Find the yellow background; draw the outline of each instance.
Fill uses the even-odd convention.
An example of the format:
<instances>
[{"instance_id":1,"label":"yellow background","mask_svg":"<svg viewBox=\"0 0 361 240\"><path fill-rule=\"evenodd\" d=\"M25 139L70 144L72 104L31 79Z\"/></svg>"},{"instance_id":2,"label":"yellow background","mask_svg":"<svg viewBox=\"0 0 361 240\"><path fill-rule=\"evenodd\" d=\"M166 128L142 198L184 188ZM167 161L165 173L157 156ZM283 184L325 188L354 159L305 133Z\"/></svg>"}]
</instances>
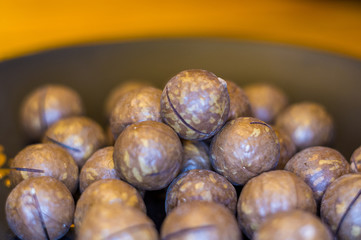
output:
<instances>
[{"instance_id":1,"label":"yellow background","mask_svg":"<svg viewBox=\"0 0 361 240\"><path fill-rule=\"evenodd\" d=\"M262 0L233 0L213 1L199 0L167 1L163 0L147 1L143 0L127 1L105 0L107 1L63 0L58 1L50 0L0 0L0 61L6 59L47 49L77 44L116 41L126 41L140 39L178 37L224 37L238 39L279 42L317 48L349 55L361 58L361 4L357 1L350 1Z\"/></svg>"}]
</instances>

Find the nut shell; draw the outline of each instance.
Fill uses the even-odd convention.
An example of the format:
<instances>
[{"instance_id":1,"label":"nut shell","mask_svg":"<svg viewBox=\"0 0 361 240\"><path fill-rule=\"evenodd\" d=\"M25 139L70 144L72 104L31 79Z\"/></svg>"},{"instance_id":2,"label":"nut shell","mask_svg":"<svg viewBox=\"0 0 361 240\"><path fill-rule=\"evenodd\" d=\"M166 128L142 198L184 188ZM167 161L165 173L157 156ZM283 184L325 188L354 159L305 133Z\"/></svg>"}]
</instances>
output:
<instances>
[{"instance_id":1,"label":"nut shell","mask_svg":"<svg viewBox=\"0 0 361 240\"><path fill-rule=\"evenodd\" d=\"M239 117L248 117L253 116L251 106L248 98L244 91L238 85L231 81L226 80L226 84L227 82L227 87L230 99L230 108L229 112L228 119L229 120L235 119Z\"/></svg>"},{"instance_id":2,"label":"nut shell","mask_svg":"<svg viewBox=\"0 0 361 240\"><path fill-rule=\"evenodd\" d=\"M351 166L351 172L352 172L356 173L361 172L361 146L355 150L352 155L350 160Z\"/></svg>"},{"instance_id":3,"label":"nut shell","mask_svg":"<svg viewBox=\"0 0 361 240\"><path fill-rule=\"evenodd\" d=\"M74 211L74 201L72 195L64 184L52 177L44 176L46 177L36 177L27 179L18 184L12 191L8 197L6 203L6 216L9 227L20 239L38 240L59 239L67 233L72 222Z\"/></svg>"},{"instance_id":4,"label":"nut shell","mask_svg":"<svg viewBox=\"0 0 361 240\"><path fill-rule=\"evenodd\" d=\"M223 205L229 209L232 213L236 213L237 198L237 194L235 189L231 183L227 181L224 177L212 171L208 170L203 170L195 169L184 173L178 176L172 183L169 187L167 191L166 200L166 212L168 213L178 206L186 202L195 201L193 200L208 201L215 202Z\"/></svg>"},{"instance_id":5,"label":"nut shell","mask_svg":"<svg viewBox=\"0 0 361 240\"><path fill-rule=\"evenodd\" d=\"M237 207L238 219L240 226L248 237L251 237L253 234L267 218L274 213L296 209L304 210L316 214L316 203L309 186L298 176L290 172L282 170L275 170L277 171L265 172L258 176L251 179L243 188L238 201Z\"/></svg>"},{"instance_id":6,"label":"nut shell","mask_svg":"<svg viewBox=\"0 0 361 240\"><path fill-rule=\"evenodd\" d=\"M300 177L309 185L313 192L315 198L317 202L320 202L323 195L327 188L334 180L343 175L349 173L350 169L349 163L347 161L337 150L331 148L325 147L311 147L303 150L291 158L285 167L285 169L294 173Z\"/></svg>"},{"instance_id":7,"label":"nut shell","mask_svg":"<svg viewBox=\"0 0 361 240\"><path fill-rule=\"evenodd\" d=\"M9 175L12 186L15 186L25 179L42 176L50 176L64 183L71 193L74 194L78 187L78 168L74 160L69 153L62 148L54 144L36 144L28 146L19 152L10 162L10 167L12 170Z\"/></svg>"},{"instance_id":8,"label":"nut shell","mask_svg":"<svg viewBox=\"0 0 361 240\"><path fill-rule=\"evenodd\" d=\"M211 162L214 169L229 180L233 185L243 185L251 178L263 172L273 169L277 164L280 153L280 148L277 137L271 127L258 119L245 117L233 120L227 123L223 129L213 138L211 146Z\"/></svg>"},{"instance_id":9,"label":"nut shell","mask_svg":"<svg viewBox=\"0 0 361 240\"><path fill-rule=\"evenodd\" d=\"M280 144L280 156L276 169L280 170L284 169L284 168L287 163L293 156L297 151L296 145L294 143L291 138L286 132L281 129L277 127L274 126L272 127L277 137Z\"/></svg>"},{"instance_id":10,"label":"nut shell","mask_svg":"<svg viewBox=\"0 0 361 240\"><path fill-rule=\"evenodd\" d=\"M183 160L181 170L181 172L185 172L194 169L211 169L211 165L209 157L209 147L205 143L201 141L196 141L184 140L182 141L183 147Z\"/></svg>"},{"instance_id":11,"label":"nut shell","mask_svg":"<svg viewBox=\"0 0 361 240\"><path fill-rule=\"evenodd\" d=\"M230 105L230 101L226 82L212 73L205 70L194 69L182 71L168 81L163 91L161 99L161 115L164 121L178 133L181 138L191 140L203 140L211 137L221 128L228 118Z\"/></svg>"},{"instance_id":12,"label":"nut shell","mask_svg":"<svg viewBox=\"0 0 361 240\"><path fill-rule=\"evenodd\" d=\"M182 147L180 139L174 131L168 126L162 123L151 121L146 121L133 124L127 127L118 138L114 147L114 164L116 169L125 180L137 188L144 190L157 190L165 187L175 178L179 171L182 163Z\"/></svg>"},{"instance_id":13,"label":"nut shell","mask_svg":"<svg viewBox=\"0 0 361 240\"><path fill-rule=\"evenodd\" d=\"M165 240L176 239L196 239L219 240L241 240L242 236L238 227L234 215L226 208L220 204L212 202L192 201L181 205L176 208L167 216L162 225L161 230L161 239Z\"/></svg>"}]
</instances>

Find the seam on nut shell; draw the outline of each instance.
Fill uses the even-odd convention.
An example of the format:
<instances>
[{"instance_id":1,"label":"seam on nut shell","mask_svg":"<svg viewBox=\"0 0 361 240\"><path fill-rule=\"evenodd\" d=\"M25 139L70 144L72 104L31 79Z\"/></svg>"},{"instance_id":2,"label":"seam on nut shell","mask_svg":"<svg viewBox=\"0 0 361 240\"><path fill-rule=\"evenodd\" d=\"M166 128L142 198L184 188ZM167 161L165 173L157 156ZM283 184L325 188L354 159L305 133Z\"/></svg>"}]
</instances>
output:
<instances>
[{"instance_id":1,"label":"seam on nut shell","mask_svg":"<svg viewBox=\"0 0 361 240\"><path fill-rule=\"evenodd\" d=\"M113 233L103 238L104 240L111 239L114 237L118 236L125 233L129 235L129 231L131 232L136 230L137 232L139 229L146 228L154 228L154 225L150 223L143 223L145 224L140 224L131 226L120 230Z\"/></svg>"},{"instance_id":2,"label":"seam on nut shell","mask_svg":"<svg viewBox=\"0 0 361 240\"><path fill-rule=\"evenodd\" d=\"M263 122L253 121L254 122L250 122L250 124L260 124L265 126L271 129L271 128L268 124Z\"/></svg>"},{"instance_id":3,"label":"seam on nut shell","mask_svg":"<svg viewBox=\"0 0 361 240\"><path fill-rule=\"evenodd\" d=\"M31 194L35 204L36 209L38 213L40 219L41 225L44 231L46 239L49 240L50 240L50 239L47 228L46 227L42 213L38 199L36 194L35 189L33 186L31 189Z\"/></svg>"},{"instance_id":4,"label":"seam on nut shell","mask_svg":"<svg viewBox=\"0 0 361 240\"><path fill-rule=\"evenodd\" d=\"M174 107L169 97L168 91L168 87L166 87L166 93L167 99L169 103L169 104L173 111L181 121L186 126L192 130L198 133L199 134L203 135L207 135L207 133L202 132L196 129L186 122L182 117L177 111Z\"/></svg>"},{"instance_id":5,"label":"seam on nut shell","mask_svg":"<svg viewBox=\"0 0 361 240\"><path fill-rule=\"evenodd\" d=\"M69 150L71 150L77 152L81 152L81 150L76 148L71 147L67 145L52 138L48 136L46 136L47 139L53 143L58 145Z\"/></svg>"},{"instance_id":6,"label":"seam on nut shell","mask_svg":"<svg viewBox=\"0 0 361 240\"><path fill-rule=\"evenodd\" d=\"M44 170L38 169L28 168L12 167L8 169L11 169L9 170L23 171L37 173L44 173Z\"/></svg>"},{"instance_id":7,"label":"seam on nut shell","mask_svg":"<svg viewBox=\"0 0 361 240\"><path fill-rule=\"evenodd\" d=\"M173 238L174 237L179 237L179 235L187 234L187 233L200 231L207 230L215 230L218 228L214 225L206 225L204 226L194 227L182 229L176 232L171 233L163 237L161 240L169 240Z\"/></svg>"},{"instance_id":8,"label":"seam on nut shell","mask_svg":"<svg viewBox=\"0 0 361 240\"><path fill-rule=\"evenodd\" d=\"M342 224L346 217L349 212L359 197L360 197L361 193L361 189L360 189L347 208L343 216L342 216L340 221L337 227L335 234L337 236Z\"/></svg>"}]
</instances>

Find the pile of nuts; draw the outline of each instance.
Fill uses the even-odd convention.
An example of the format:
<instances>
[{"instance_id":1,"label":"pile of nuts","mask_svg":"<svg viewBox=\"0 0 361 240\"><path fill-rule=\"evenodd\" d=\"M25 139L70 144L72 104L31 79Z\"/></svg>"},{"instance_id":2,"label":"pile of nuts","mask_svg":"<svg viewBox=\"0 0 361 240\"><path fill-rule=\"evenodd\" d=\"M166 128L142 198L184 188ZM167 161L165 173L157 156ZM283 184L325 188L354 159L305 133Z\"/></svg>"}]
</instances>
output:
<instances>
[{"instance_id":1,"label":"pile of nuts","mask_svg":"<svg viewBox=\"0 0 361 240\"><path fill-rule=\"evenodd\" d=\"M29 138L42 141L22 149L9 163L11 184L14 188L8 197L6 204L6 216L10 228L20 239L59 239L67 233L71 225L75 225L76 238L80 240L111 239L171 240L176 239L304 239L361 239L361 147L355 151L351 158L351 165L337 150L327 147L334 139L334 127L332 118L322 105L311 102L302 102L289 105L287 95L275 86L267 84L254 84L241 88L231 81L227 81L206 70L192 69L180 72L169 80L162 91L146 84L135 82L124 83L111 92L106 102L105 114L110 124L106 133L98 123L83 115L85 111L80 97L73 89L59 85L46 85L35 90L25 99L21 109L21 123ZM147 191L167 189L164 205L167 215L158 231L152 219L146 215L147 211L143 198ZM76 194L81 194L78 200L74 201ZM239 197L236 190L241 190Z\"/></svg>"}]
</instances>

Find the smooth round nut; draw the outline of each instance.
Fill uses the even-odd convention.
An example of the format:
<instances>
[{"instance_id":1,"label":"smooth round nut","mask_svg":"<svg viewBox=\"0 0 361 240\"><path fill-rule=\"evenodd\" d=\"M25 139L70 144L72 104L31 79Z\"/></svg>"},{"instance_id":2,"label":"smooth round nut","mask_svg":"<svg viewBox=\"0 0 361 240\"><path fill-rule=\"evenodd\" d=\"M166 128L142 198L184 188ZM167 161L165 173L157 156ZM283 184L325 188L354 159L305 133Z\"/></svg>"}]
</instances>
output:
<instances>
[{"instance_id":1,"label":"smooth round nut","mask_svg":"<svg viewBox=\"0 0 361 240\"><path fill-rule=\"evenodd\" d=\"M352 172L356 173L361 172L361 146L355 150L352 155L350 160L351 166L351 172Z\"/></svg>"},{"instance_id":2,"label":"smooth round nut","mask_svg":"<svg viewBox=\"0 0 361 240\"><path fill-rule=\"evenodd\" d=\"M178 134L181 138L191 140L203 140L211 137L221 128L228 118L230 105L230 101L226 82L212 73L205 70L194 69L182 71L168 81L163 91L161 99L161 115L165 123L172 127Z\"/></svg>"},{"instance_id":3,"label":"smooth round nut","mask_svg":"<svg viewBox=\"0 0 361 240\"><path fill-rule=\"evenodd\" d=\"M334 149L326 147L311 147L303 150L291 158L285 167L285 169L294 173L300 177L309 185L313 192L314 197L319 204L323 195L327 188L334 180L343 175L349 173L350 169L350 165L340 152Z\"/></svg>"},{"instance_id":4,"label":"smooth round nut","mask_svg":"<svg viewBox=\"0 0 361 240\"><path fill-rule=\"evenodd\" d=\"M322 199L321 206L321 218L325 223L329 225L332 231L337 238L341 240L355 240L361 238L361 174L347 174L337 179L329 185Z\"/></svg>"},{"instance_id":5,"label":"smooth round nut","mask_svg":"<svg viewBox=\"0 0 361 240\"><path fill-rule=\"evenodd\" d=\"M280 153L280 148L278 140L272 128L267 124L257 119L245 117L233 120L227 123L224 127L213 139L211 145L211 162L214 169L229 180L233 185L243 185L251 178L258 175L263 172L271 170L277 165Z\"/></svg>"},{"instance_id":6,"label":"smooth round nut","mask_svg":"<svg viewBox=\"0 0 361 240\"><path fill-rule=\"evenodd\" d=\"M280 144L280 156L276 169L280 170L284 169L284 168L287 163L294 155L297 151L297 150L296 146L289 135L283 130L275 126L272 126L273 129L277 137Z\"/></svg>"},{"instance_id":7,"label":"smooth round nut","mask_svg":"<svg viewBox=\"0 0 361 240\"><path fill-rule=\"evenodd\" d=\"M247 236L251 238L254 232L257 231L260 226L271 214L296 209L304 210L316 214L316 203L309 186L299 177L291 172L283 170L275 170L277 171L265 172L258 176L251 179L243 188L238 201L237 207L238 219L240 227Z\"/></svg>"},{"instance_id":8,"label":"smooth round nut","mask_svg":"<svg viewBox=\"0 0 361 240\"><path fill-rule=\"evenodd\" d=\"M176 177L180 169L182 162L182 147L180 139L174 131L167 125L159 122L148 121L132 124L125 129L118 138L114 147L114 164L116 169L125 180L137 188L144 190L156 190L164 188Z\"/></svg>"},{"instance_id":9,"label":"smooth round nut","mask_svg":"<svg viewBox=\"0 0 361 240\"><path fill-rule=\"evenodd\" d=\"M285 212L280 212L275 214L270 217L263 223L255 234L253 240L277 240L282 239L305 240L333 240L333 236L327 227L314 215L304 211L296 210Z\"/></svg>"},{"instance_id":10,"label":"smooth round nut","mask_svg":"<svg viewBox=\"0 0 361 240\"><path fill-rule=\"evenodd\" d=\"M14 187L22 181L29 178L43 176L50 176L64 183L71 193L74 194L78 187L78 167L72 157L67 151L55 144L36 144L28 146L19 152L10 162L10 166L11 170L9 176L12 186Z\"/></svg>"},{"instance_id":11,"label":"smooth round nut","mask_svg":"<svg viewBox=\"0 0 361 240\"><path fill-rule=\"evenodd\" d=\"M187 202L198 200L201 201L210 201L222 204L229 209L232 213L236 213L237 198L237 194L233 185L222 176L210 170L195 169L185 172L177 177L168 188L166 196L165 208L167 214L178 206Z\"/></svg>"},{"instance_id":12,"label":"smooth round nut","mask_svg":"<svg viewBox=\"0 0 361 240\"><path fill-rule=\"evenodd\" d=\"M70 192L64 184L54 178L46 176L41 177L36 177L27 179L18 184L11 192L7 199L5 208L7 221L10 228L20 239L29 240L36 240L59 239L67 233L73 220L74 208L74 200Z\"/></svg>"},{"instance_id":13,"label":"smooth round nut","mask_svg":"<svg viewBox=\"0 0 361 240\"><path fill-rule=\"evenodd\" d=\"M280 113L276 120L276 126L284 130L289 134L299 150L305 149L305 148L313 146L322 146L330 144L333 139L334 131L334 126L332 118L323 106L319 104L310 102L302 102L291 105L285 109L282 113Z\"/></svg>"},{"instance_id":14,"label":"smooth round nut","mask_svg":"<svg viewBox=\"0 0 361 240\"><path fill-rule=\"evenodd\" d=\"M61 119L72 116L78 116L84 114L84 107L81 99L77 92L70 88L62 85L46 85L39 87L30 93L23 101L20 112L21 123L23 128L28 136L33 139L40 139L49 126Z\"/></svg>"},{"instance_id":15,"label":"smooth round nut","mask_svg":"<svg viewBox=\"0 0 361 240\"><path fill-rule=\"evenodd\" d=\"M242 236L237 224L237 222L233 214L225 207L223 205L212 202L192 201L183 204L174 209L165 219L161 227L161 239L196 239L219 240L241 240Z\"/></svg>"},{"instance_id":16,"label":"smooth round nut","mask_svg":"<svg viewBox=\"0 0 361 240\"><path fill-rule=\"evenodd\" d=\"M138 209L118 203L114 204L103 204L105 203L92 206L87 214L85 215L83 223L80 228L77 237L78 240L120 239L158 240L158 234L153 222L143 212Z\"/></svg>"},{"instance_id":17,"label":"smooth round nut","mask_svg":"<svg viewBox=\"0 0 361 240\"><path fill-rule=\"evenodd\" d=\"M251 106L248 98L244 91L238 85L231 81L226 80L228 93L229 93L230 101L230 108L229 112L228 119L229 120L235 119L239 117L249 117L253 116Z\"/></svg>"},{"instance_id":18,"label":"smooth round nut","mask_svg":"<svg viewBox=\"0 0 361 240\"><path fill-rule=\"evenodd\" d=\"M110 204L121 203L128 206L137 208L146 213L146 208L143 200L139 193L135 188L123 181L116 179L104 179L95 182L85 189L85 190L80 197L76 205L76 208L74 216L74 223L77 231L80 229L83 222L84 217L89 210L93 205L104 204L102 203Z\"/></svg>"},{"instance_id":19,"label":"smooth round nut","mask_svg":"<svg viewBox=\"0 0 361 240\"><path fill-rule=\"evenodd\" d=\"M43 143L54 143L62 147L70 153L74 159L80 169L84 165L87 159L97 150L102 147L106 145L106 139L105 134L103 130L100 125L91 119L86 117L72 117L70 118L62 119L54 124L47 130L43 139Z\"/></svg>"},{"instance_id":20,"label":"smooth round nut","mask_svg":"<svg viewBox=\"0 0 361 240\"><path fill-rule=\"evenodd\" d=\"M202 141L198 141L182 140L183 148L183 160L181 170L181 172L185 172L194 169L211 169L211 165L209 157L209 148L206 143Z\"/></svg>"}]
</instances>

